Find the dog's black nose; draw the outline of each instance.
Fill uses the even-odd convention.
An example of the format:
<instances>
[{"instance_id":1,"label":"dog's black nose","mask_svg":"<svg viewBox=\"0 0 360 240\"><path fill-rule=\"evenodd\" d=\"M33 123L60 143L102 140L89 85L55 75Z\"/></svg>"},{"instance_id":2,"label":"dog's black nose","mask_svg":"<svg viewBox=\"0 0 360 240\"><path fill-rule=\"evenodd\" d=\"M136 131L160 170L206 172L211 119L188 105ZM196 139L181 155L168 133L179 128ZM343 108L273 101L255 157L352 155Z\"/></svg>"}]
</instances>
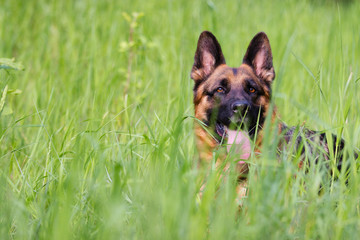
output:
<instances>
[{"instance_id":1,"label":"dog's black nose","mask_svg":"<svg viewBox=\"0 0 360 240\"><path fill-rule=\"evenodd\" d=\"M247 108L248 105L247 104L245 101L235 101L231 106L232 111L235 113L239 112L242 113L245 108Z\"/></svg>"}]
</instances>

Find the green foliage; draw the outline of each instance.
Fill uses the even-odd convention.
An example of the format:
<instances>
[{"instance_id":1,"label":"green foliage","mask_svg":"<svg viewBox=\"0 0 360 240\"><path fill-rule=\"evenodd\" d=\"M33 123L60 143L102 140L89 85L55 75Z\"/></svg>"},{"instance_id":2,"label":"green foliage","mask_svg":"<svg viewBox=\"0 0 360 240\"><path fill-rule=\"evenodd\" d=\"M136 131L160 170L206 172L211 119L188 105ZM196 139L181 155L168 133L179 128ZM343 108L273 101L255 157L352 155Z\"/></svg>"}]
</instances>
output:
<instances>
[{"instance_id":1,"label":"green foliage","mask_svg":"<svg viewBox=\"0 0 360 240\"><path fill-rule=\"evenodd\" d=\"M10 78L10 71L17 70L24 70L23 64L15 62L15 59L1 58L0 59L0 70L5 70L5 78L4 82L8 82ZM18 89L8 89L8 85L5 85L4 90L3 88L2 95L0 101L0 118L2 114L3 115L8 115L13 113L12 109L10 107L6 106L5 105L5 101L8 94L11 95L17 95L21 94L22 91ZM3 84L2 82L1 85Z\"/></svg>"},{"instance_id":2,"label":"green foliage","mask_svg":"<svg viewBox=\"0 0 360 240\"><path fill-rule=\"evenodd\" d=\"M17 70L24 70L24 68L22 64L21 63L17 63L16 64L15 59L2 58L0 58L0 69L4 69Z\"/></svg>"},{"instance_id":3,"label":"green foliage","mask_svg":"<svg viewBox=\"0 0 360 240\"><path fill-rule=\"evenodd\" d=\"M125 20L129 26L129 34L128 41L121 41L119 46L119 50L121 54L127 54L127 68L120 68L120 73L125 76L126 80L124 84L124 96L127 97L129 88L133 87L132 88L133 90L131 95L135 95L134 102L142 103L147 93L139 94L135 94L142 88L147 87L138 79L141 78L141 72L133 69L133 64L141 58L146 57L147 49L152 48L156 45L152 42L151 42L140 32L138 28L139 24L139 19L143 17L145 13L140 13L134 12L130 15L123 11L122 15Z\"/></svg>"},{"instance_id":4,"label":"green foliage","mask_svg":"<svg viewBox=\"0 0 360 240\"><path fill-rule=\"evenodd\" d=\"M1 239L318 239L357 239L360 225L359 199L360 193L359 163L348 154L359 147L360 131L359 107L360 47L358 16L360 11L359 1L324 1L324 5L316 1L184 1L111 1L80 0L76 1L26 1L4 0L0 9L0 56L13 57L22 62L25 68L11 60L0 59L1 114L0 119L0 231ZM309 169L297 169L299 158L286 150L277 156L277 137L270 128L265 129L266 133L262 156L250 158L249 196L241 201L244 207L239 211L236 199L235 186L234 155L226 159L232 166L227 182L218 182L215 168L209 173L195 167L197 158L193 132L192 81L189 76L199 34L204 30L211 30L220 41L227 63L231 66L238 66L252 37L261 30L268 34L273 52L276 77L273 87L273 99L279 110L281 118L289 125L305 125L311 128L341 135L346 139L349 164L349 184L345 184L345 172L335 172L336 181L331 184L330 177L319 165L311 164ZM204 175L209 180L202 199L197 196ZM308 161L315 162L314 156L308 156ZM330 164L335 160L331 152Z\"/></svg>"}]
</instances>

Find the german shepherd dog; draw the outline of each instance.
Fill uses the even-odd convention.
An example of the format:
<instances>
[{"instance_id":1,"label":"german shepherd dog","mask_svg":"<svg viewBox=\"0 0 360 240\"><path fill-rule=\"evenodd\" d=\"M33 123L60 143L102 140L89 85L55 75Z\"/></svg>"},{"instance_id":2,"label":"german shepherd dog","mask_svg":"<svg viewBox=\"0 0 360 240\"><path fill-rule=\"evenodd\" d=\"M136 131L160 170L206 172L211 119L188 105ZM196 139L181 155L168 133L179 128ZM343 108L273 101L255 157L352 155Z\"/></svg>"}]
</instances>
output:
<instances>
[{"instance_id":1,"label":"german shepherd dog","mask_svg":"<svg viewBox=\"0 0 360 240\"><path fill-rule=\"evenodd\" d=\"M239 160L237 164L240 172L247 172L248 166L245 162L250 156L251 151L250 142L255 142L255 152L261 152L262 132L267 115L271 118L274 123L277 118L276 107L270 107L271 95L271 86L275 76L272 58L272 53L268 37L264 32L257 33L250 42L240 67L234 68L227 66L220 45L212 32L204 31L199 38L192 68L191 77L195 83L193 90L194 98L195 117L197 120L195 124L196 143L200 157L201 163L209 163L213 158L214 149L227 143L227 151L233 148L238 155ZM282 139L279 144L279 148L294 146L296 152L304 154L307 147L307 154L311 154L321 160L327 160L331 151L336 154L338 160L336 168L340 169L342 164L342 154L344 147L344 140L333 135L330 142L326 134L301 127L288 127L283 123L279 123L275 125Z\"/></svg>"}]
</instances>

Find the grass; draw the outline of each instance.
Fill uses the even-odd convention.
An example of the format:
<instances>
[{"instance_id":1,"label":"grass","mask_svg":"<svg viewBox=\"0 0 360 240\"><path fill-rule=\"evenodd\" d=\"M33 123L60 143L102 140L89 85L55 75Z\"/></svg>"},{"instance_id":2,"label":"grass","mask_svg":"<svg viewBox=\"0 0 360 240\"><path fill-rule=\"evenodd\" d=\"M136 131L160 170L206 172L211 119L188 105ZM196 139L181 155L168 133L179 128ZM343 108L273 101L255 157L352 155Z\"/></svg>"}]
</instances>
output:
<instances>
[{"instance_id":1,"label":"grass","mask_svg":"<svg viewBox=\"0 0 360 240\"><path fill-rule=\"evenodd\" d=\"M194 167L197 157L193 132L192 81L189 76L198 37L201 31L210 29L219 39L228 65L238 66L252 37L259 31L265 31L269 36L273 52L276 77L273 87L273 99L278 107L281 117L288 125L300 125L305 121L310 128L341 135L346 139L348 153L359 147L360 124L359 113L360 43L358 17L360 6L357 1L237 1L84 1L20 1L4 0L0 8L0 57L15 58L24 65L25 71L0 70L0 96L8 85L8 92L5 103L7 110L0 115L0 233L1 239L289 239L357 239L360 222L359 198L360 188L358 165L351 157L349 186L345 186L344 173L339 174L339 180L329 185L325 173L317 166L311 167L307 174L297 169L295 160L285 152L277 158L271 131L268 131L262 158L253 159L250 175L250 194L243 202L243 211L238 211L234 184L235 174L232 170L228 181L217 185L214 170L208 177L210 182L201 200L196 197L203 173ZM141 18L132 19L135 12L144 14ZM318 195L319 184L324 185L324 191Z\"/></svg>"}]
</instances>

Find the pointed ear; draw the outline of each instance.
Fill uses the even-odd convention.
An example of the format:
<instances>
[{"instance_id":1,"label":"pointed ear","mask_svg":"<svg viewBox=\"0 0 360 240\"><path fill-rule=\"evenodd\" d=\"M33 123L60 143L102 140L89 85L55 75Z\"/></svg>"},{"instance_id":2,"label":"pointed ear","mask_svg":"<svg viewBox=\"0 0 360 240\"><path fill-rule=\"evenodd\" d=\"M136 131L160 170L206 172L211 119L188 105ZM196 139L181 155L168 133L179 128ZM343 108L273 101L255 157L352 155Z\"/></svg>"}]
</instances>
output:
<instances>
[{"instance_id":1,"label":"pointed ear","mask_svg":"<svg viewBox=\"0 0 360 240\"><path fill-rule=\"evenodd\" d=\"M255 73L260 79L264 80L267 84L271 84L275 77L275 73L272 60L272 54L270 45L269 40L267 36L264 32L259 32L261 33L256 34L252 40L249 45L246 53L243 60L243 63L248 65L253 68Z\"/></svg>"},{"instance_id":2,"label":"pointed ear","mask_svg":"<svg viewBox=\"0 0 360 240\"><path fill-rule=\"evenodd\" d=\"M201 33L198 41L197 48L194 59L194 62L191 73L191 78L196 81L200 80L201 81L205 79L214 71L216 67L222 64L225 64L225 61L220 45L214 35L211 32L205 31Z\"/></svg>"}]
</instances>

